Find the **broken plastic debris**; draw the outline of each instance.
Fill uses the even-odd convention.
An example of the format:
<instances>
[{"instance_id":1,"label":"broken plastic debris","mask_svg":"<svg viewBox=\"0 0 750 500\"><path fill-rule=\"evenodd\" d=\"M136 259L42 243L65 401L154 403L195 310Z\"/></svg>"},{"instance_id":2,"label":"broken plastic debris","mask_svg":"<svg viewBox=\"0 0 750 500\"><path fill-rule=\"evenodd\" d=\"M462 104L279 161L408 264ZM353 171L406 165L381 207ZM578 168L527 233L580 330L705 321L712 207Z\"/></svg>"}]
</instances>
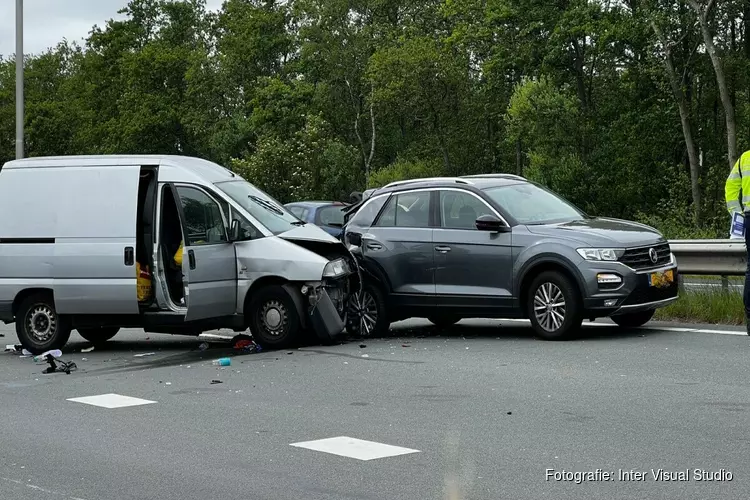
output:
<instances>
[{"instance_id":1,"label":"broken plastic debris","mask_svg":"<svg viewBox=\"0 0 750 500\"><path fill-rule=\"evenodd\" d=\"M62 351L58 349L54 350L47 351L33 358L35 362L43 361L47 361L49 359L48 357L56 358L60 358L62 355ZM28 351L24 350L23 355L31 355Z\"/></svg>"},{"instance_id":2,"label":"broken plastic debris","mask_svg":"<svg viewBox=\"0 0 750 500\"><path fill-rule=\"evenodd\" d=\"M231 359L226 357L225 358L221 358L213 361L212 364L215 366L230 366L231 364Z\"/></svg>"},{"instance_id":3,"label":"broken plastic debris","mask_svg":"<svg viewBox=\"0 0 750 500\"><path fill-rule=\"evenodd\" d=\"M172 385L172 383L170 382L166 382L165 385Z\"/></svg>"},{"instance_id":4,"label":"broken plastic debris","mask_svg":"<svg viewBox=\"0 0 750 500\"><path fill-rule=\"evenodd\" d=\"M369 358L369 355L367 354L365 354L360 357L364 358Z\"/></svg>"},{"instance_id":5,"label":"broken plastic debris","mask_svg":"<svg viewBox=\"0 0 750 500\"><path fill-rule=\"evenodd\" d=\"M411 347L409 344L402 344L402 347L406 348Z\"/></svg>"},{"instance_id":6,"label":"broken plastic debris","mask_svg":"<svg viewBox=\"0 0 750 500\"><path fill-rule=\"evenodd\" d=\"M17 345L10 344L5 346L5 352L20 352L23 346L19 344Z\"/></svg>"},{"instance_id":7,"label":"broken plastic debris","mask_svg":"<svg viewBox=\"0 0 750 500\"><path fill-rule=\"evenodd\" d=\"M95 347L94 346L90 346L92 347L86 348L81 350L82 353L88 353L94 351Z\"/></svg>"},{"instance_id":8,"label":"broken plastic debris","mask_svg":"<svg viewBox=\"0 0 750 500\"><path fill-rule=\"evenodd\" d=\"M368 346L365 344L360 344L359 347L361 348L365 348Z\"/></svg>"},{"instance_id":9,"label":"broken plastic debris","mask_svg":"<svg viewBox=\"0 0 750 500\"><path fill-rule=\"evenodd\" d=\"M157 354L154 352L148 352L150 353L146 353L138 354L134 355L134 357L144 357L151 356Z\"/></svg>"},{"instance_id":10,"label":"broken plastic debris","mask_svg":"<svg viewBox=\"0 0 750 500\"><path fill-rule=\"evenodd\" d=\"M221 380L215 379L211 381L212 386L213 385L218 384L222 384L223 382Z\"/></svg>"},{"instance_id":11,"label":"broken plastic debris","mask_svg":"<svg viewBox=\"0 0 750 500\"><path fill-rule=\"evenodd\" d=\"M202 342L198 347L199 350L202 351L209 349L209 344L206 342Z\"/></svg>"}]
</instances>

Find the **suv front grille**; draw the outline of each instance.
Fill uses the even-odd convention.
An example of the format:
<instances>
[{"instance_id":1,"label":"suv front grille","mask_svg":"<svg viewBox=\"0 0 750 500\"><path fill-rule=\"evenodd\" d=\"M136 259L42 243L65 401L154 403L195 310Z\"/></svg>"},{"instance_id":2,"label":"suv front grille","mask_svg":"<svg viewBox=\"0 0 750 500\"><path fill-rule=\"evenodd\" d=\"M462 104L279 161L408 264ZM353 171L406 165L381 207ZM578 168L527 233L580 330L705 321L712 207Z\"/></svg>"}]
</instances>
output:
<instances>
[{"instance_id":1,"label":"suv front grille","mask_svg":"<svg viewBox=\"0 0 750 500\"><path fill-rule=\"evenodd\" d=\"M626 250L618 262L620 262L634 269L638 270L661 267L669 264L671 260L671 250L668 242L653 246ZM650 251L652 248L656 251L657 257L656 262L653 262L650 256Z\"/></svg>"}]
</instances>

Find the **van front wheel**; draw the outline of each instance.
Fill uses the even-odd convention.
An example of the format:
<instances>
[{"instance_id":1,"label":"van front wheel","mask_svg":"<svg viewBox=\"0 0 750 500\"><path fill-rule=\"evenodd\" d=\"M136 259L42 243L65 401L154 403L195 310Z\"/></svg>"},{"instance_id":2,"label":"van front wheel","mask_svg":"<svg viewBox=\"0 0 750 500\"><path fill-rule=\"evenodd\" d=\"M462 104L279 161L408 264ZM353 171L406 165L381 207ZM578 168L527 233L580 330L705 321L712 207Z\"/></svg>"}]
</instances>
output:
<instances>
[{"instance_id":1,"label":"van front wheel","mask_svg":"<svg viewBox=\"0 0 750 500\"><path fill-rule=\"evenodd\" d=\"M293 300L284 288L277 285L264 287L255 293L248 310L250 328L254 340L264 348L269 349L283 349L297 341L300 335L300 319Z\"/></svg>"},{"instance_id":2,"label":"van front wheel","mask_svg":"<svg viewBox=\"0 0 750 500\"><path fill-rule=\"evenodd\" d=\"M62 349L69 339L71 332L71 326L68 318L62 317L57 314L52 296L48 294L37 294L23 300L18 309L15 322L17 335L22 346L35 355L54 349Z\"/></svg>"},{"instance_id":3,"label":"van front wheel","mask_svg":"<svg viewBox=\"0 0 750 500\"><path fill-rule=\"evenodd\" d=\"M120 328L118 327L101 327L97 328L82 328L76 329L81 337L95 345L101 345L114 337L119 332Z\"/></svg>"}]
</instances>

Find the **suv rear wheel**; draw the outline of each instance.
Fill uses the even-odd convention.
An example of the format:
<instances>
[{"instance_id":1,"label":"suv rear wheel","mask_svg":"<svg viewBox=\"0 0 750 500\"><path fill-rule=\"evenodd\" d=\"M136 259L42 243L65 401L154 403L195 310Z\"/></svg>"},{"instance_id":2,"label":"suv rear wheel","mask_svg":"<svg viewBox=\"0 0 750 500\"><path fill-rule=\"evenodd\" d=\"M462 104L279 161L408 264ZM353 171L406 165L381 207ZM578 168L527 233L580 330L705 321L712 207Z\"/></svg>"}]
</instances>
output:
<instances>
[{"instance_id":1,"label":"suv rear wheel","mask_svg":"<svg viewBox=\"0 0 750 500\"><path fill-rule=\"evenodd\" d=\"M625 328L637 328L642 326L651 321L655 313L655 310L646 310L648 311L643 311L613 316L610 318L619 326Z\"/></svg>"},{"instance_id":2,"label":"suv rear wheel","mask_svg":"<svg viewBox=\"0 0 750 500\"><path fill-rule=\"evenodd\" d=\"M432 324L439 328L447 328L452 326L459 322L462 318L457 316L451 315L444 315L442 316L432 316L427 318Z\"/></svg>"},{"instance_id":3,"label":"suv rear wheel","mask_svg":"<svg viewBox=\"0 0 750 500\"><path fill-rule=\"evenodd\" d=\"M574 330L580 327L583 319L581 298L575 286L567 276L557 271L548 271L542 273L534 279L529 289L527 300L527 311L533 327L537 335L546 340L563 340Z\"/></svg>"}]
</instances>

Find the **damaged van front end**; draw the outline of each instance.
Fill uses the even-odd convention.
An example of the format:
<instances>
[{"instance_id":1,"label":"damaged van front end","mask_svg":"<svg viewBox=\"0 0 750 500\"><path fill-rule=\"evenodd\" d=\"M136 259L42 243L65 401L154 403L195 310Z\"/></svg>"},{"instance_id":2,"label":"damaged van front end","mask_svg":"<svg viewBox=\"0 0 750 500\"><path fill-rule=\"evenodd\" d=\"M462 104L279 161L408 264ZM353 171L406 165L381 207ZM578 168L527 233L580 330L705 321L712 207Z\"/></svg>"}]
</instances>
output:
<instances>
[{"instance_id":1,"label":"damaged van front end","mask_svg":"<svg viewBox=\"0 0 750 500\"><path fill-rule=\"evenodd\" d=\"M356 260L341 242L315 226L304 225L271 237L236 244L239 272L238 304L242 304L243 313L254 337L260 343L268 347L284 347L296 341L292 337L299 337L298 332L287 332L282 328L285 322L290 323L289 327L301 333L310 332L322 343L333 343L344 331L346 323L347 305L350 295L358 289L360 281ZM286 308L283 298L268 292L278 288L282 288L294 306L294 315Z\"/></svg>"}]
</instances>

